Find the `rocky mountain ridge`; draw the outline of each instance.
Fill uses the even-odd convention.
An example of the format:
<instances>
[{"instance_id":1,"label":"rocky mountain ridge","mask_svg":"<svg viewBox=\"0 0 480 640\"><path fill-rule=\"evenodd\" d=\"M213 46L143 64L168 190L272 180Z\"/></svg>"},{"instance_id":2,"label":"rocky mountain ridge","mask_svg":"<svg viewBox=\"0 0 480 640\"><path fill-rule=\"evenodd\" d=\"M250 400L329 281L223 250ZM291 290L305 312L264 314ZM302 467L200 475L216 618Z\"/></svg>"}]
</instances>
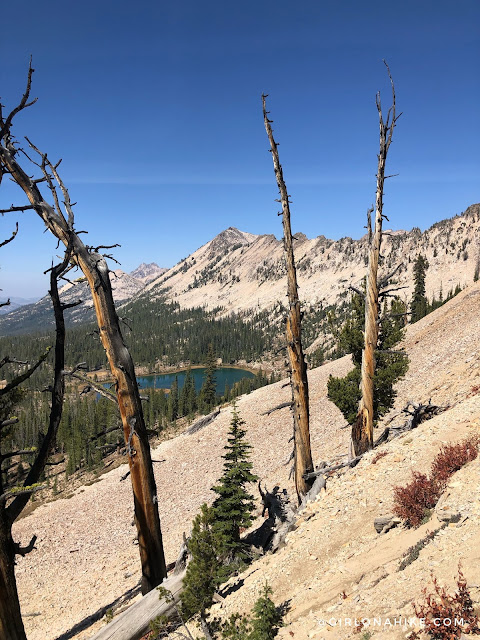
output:
<instances>
[{"instance_id":1,"label":"rocky mountain ridge","mask_svg":"<svg viewBox=\"0 0 480 640\"><path fill-rule=\"evenodd\" d=\"M184 307L202 306L211 309L221 307L221 313L253 312L274 309L285 301L285 273L282 242L273 235L254 235L230 227L153 281L137 297L141 299L165 296ZM480 204L471 205L462 215L436 223L423 233L417 228L408 231L385 231L382 243L382 270L385 274L399 266L394 278L398 286L406 287L399 293L402 297L409 301L413 287L413 260L421 252L429 262L426 278L427 297L431 298L445 296L458 285L462 287L473 281L475 272L480 266ZM359 287L366 272L367 252L367 235L356 241L348 237L335 241L320 236L309 240L304 234L297 233L294 245L300 296L306 308L335 303L347 297L350 285Z\"/></svg>"},{"instance_id":2,"label":"rocky mountain ridge","mask_svg":"<svg viewBox=\"0 0 480 640\"><path fill-rule=\"evenodd\" d=\"M121 304L132 301L147 302L150 306L160 299L172 300L183 308L203 307L224 316L234 313L250 315L263 311L270 313L273 321L280 319L286 299L285 269L282 242L272 234L256 235L229 227L169 270L161 269L154 263L141 265L129 275L117 270L111 273L114 295L121 313ZM480 273L480 204L473 204L462 214L436 223L423 232L418 228L407 231L383 231L381 273L386 274L398 267L394 278L400 297L409 303L413 288L413 263L419 252L427 258L429 265L426 275L427 298L444 298L459 285L462 289ZM300 297L306 312L344 301L348 298L351 286L359 287L366 273L367 255L367 235L357 240L347 237L336 241L320 236L309 240L303 233L296 233L294 246ZM31 331L44 327L47 321L51 323L50 303L47 297L33 305L29 305L0 318L0 335ZM85 301L83 305L68 312L70 322L78 324L93 319L91 298L86 286L64 287L65 302L80 298Z\"/></svg>"}]
</instances>

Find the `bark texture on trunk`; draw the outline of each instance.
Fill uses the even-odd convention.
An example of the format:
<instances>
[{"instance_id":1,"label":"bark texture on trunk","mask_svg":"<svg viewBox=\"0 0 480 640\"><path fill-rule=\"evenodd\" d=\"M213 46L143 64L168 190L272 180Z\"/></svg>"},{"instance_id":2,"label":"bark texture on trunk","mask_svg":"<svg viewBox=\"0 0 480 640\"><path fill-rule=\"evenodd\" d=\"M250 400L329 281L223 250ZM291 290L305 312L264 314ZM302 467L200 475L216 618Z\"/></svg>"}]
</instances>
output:
<instances>
[{"instance_id":1,"label":"bark texture on trunk","mask_svg":"<svg viewBox=\"0 0 480 640\"><path fill-rule=\"evenodd\" d=\"M146 593L161 583L166 574L165 562L157 503L157 494L150 454L150 450L133 363L129 352L124 343L113 299L108 267L103 256L87 248L73 228L73 214L66 190L60 180L68 216L68 222L60 211L57 202L55 208L45 201L37 185L18 164L12 144L0 146L0 158L14 181L22 188L33 208L42 219L47 227L65 246L70 248L73 262L78 265L88 280L92 294L100 335L116 385L116 389L130 468L134 498L135 520L137 528L142 570L142 592ZM48 164L55 177L59 181L55 168ZM46 157L41 154L43 168Z\"/></svg>"},{"instance_id":2,"label":"bark texture on trunk","mask_svg":"<svg viewBox=\"0 0 480 640\"><path fill-rule=\"evenodd\" d=\"M392 105L389 110L386 122L384 122L379 92L376 97L376 104L379 115L380 145L378 157L374 228L373 233L370 237L369 257L366 286L364 344L362 355L361 378L361 397L357 418L352 427L352 439L355 456L360 455L373 447L375 353L377 346L379 327L378 270L382 237L383 207L383 200L386 160L389 147L391 143L394 127L399 116L396 116L395 91L393 82L388 65L386 65L391 83L392 91Z\"/></svg>"},{"instance_id":3,"label":"bark texture on trunk","mask_svg":"<svg viewBox=\"0 0 480 640\"><path fill-rule=\"evenodd\" d=\"M265 94L262 98L264 121L271 148L275 174L280 194L280 200L282 207L282 217L284 237L284 244L288 286L287 290L289 309L286 321L286 334L287 350L290 367L290 377L292 393L292 407L294 419L294 468L296 489L299 503L309 490L312 483L305 479L305 475L313 471L313 464L311 451L309 425L309 403L307 369L301 341L301 315L294 256L290 217L289 198L280 163L277 145L274 139L270 121L267 116Z\"/></svg>"},{"instance_id":4,"label":"bark texture on trunk","mask_svg":"<svg viewBox=\"0 0 480 640\"><path fill-rule=\"evenodd\" d=\"M10 527L5 511L4 505L0 505L0 640L26 640L26 635L22 620L17 590L15 574L15 550Z\"/></svg>"}]
</instances>

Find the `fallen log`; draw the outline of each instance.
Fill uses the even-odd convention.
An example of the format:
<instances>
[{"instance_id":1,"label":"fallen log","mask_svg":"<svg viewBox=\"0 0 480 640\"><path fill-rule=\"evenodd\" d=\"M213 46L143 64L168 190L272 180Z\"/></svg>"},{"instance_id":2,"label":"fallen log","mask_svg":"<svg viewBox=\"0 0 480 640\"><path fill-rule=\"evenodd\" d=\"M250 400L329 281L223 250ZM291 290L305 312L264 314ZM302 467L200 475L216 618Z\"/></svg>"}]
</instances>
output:
<instances>
[{"instance_id":1,"label":"fallen log","mask_svg":"<svg viewBox=\"0 0 480 640\"><path fill-rule=\"evenodd\" d=\"M185 434L190 435L195 433L202 429L212 422L220 413L220 409L218 408L206 416L202 417L191 425L185 432Z\"/></svg>"},{"instance_id":2,"label":"fallen log","mask_svg":"<svg viewBox=\"0 0 480 640\"><path fill-rule=\"evenodd\" d=\"M289 402L285 402L278 405L260 414L261 415L269 415L274 412L278 410L280 410L287 407L291 408L293 403L290 400Z\"/></svg>"},{"instance_id":3,"label":"fallen log","mask_svg":"<svg viewBox=\"0 0 480 640\"><path fill-rule=\"evenodd\" d=\"M158 591L154 589L139 600L91 637L91 640L140 640L150 629L150 621L159 615L168 616L175 612L175 605L180 599L185 571L180 574L171 576L163 581L161 586L171 593L173 600L160 599Z\"/></svg>"},{"instance_id":4,"label":"fallen log","mask_svg":"<svg viewBox=\"0 0 480 640\"><path fill-rule=\"evenodd\" d=\"M346 467L351 467L355 466L360 460L363 456L362 454L350 460L335 465L329 466L324 467L308 474L306 474L306 479L316 478L319 476L323 476L328 473L336 471Z\"/></svg>"}]
</instances>

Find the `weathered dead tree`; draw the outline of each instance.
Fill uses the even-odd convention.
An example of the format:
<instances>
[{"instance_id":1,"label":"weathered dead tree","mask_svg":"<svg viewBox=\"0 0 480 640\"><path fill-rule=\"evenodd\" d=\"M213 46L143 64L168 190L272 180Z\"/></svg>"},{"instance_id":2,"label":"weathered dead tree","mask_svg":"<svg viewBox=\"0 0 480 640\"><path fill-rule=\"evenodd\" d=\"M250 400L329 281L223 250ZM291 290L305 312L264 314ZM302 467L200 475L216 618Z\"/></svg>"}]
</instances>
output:
<instances>
[{"instance_id":1,"label":"weathered dead tree","mask_svg":"<svg viewBox=\"0 0 480 640\"><path fill-rule=\"evenodd\" d=\"M396 115L396 100L394 83L387 63L384 60L391 84L392 94L392 105L384 122L379 91L376 96L376 104L379 116L380 144L378 159L374 230L370 237L366 288L365 309L364 347L362 355L361 380L361 390L362 394L356 421L352 427L352 439L355 456L358 456L373 447L374 397L375 353L377 346L379 331L379 313L378 270L382 237L382 224L385 217L383 213L383 198L384 188L386 160L396 123L401 114Z\"/></svg>"},{"instance_id":2,"label":"weathered dead tree","mask_svg":"<svg viewBox=\"0 0 480 640\"><path fill-rule=\"evenodd\" d=\"M21 615L15 576L15 559L17 555L25 555L34 549L36 538L35 534L28 545L23 547L13 541L12 526L28 502L32 494L42 487L38 483L47 463L48 458L54 445L62 414L64 393L64 362L65 328L63 313L65 306L60 302L57 280L67 267L70 257L70 251L68 247L64 261L59 265L51 268L50 283L50 293L54 309L56 329L54 372L54 381L51 393L52 401L48 429L39 450L30 450L29 453L35 456L30 469L21 487L8 488L3 485L2 473L0 473L0 638L11 640L27 640ZM20 386L27 378L31 376L48 355L48 351L35 364L19 375L1 390L1 395L5 395ZM16 451L2 452L0 438L0 465L6 460L26 452ZM18 421L4 420L0 426L0 436L2 428ZM7 357L2 359L3 363L16 361Z\"/></svg>"},{"instance_id":3,"label":"weathered dead tree","mask_svg":"<svg viewBox=\"0 0 480 640\"><path fill-rule=\"evenodd\" d=\"M297 515L297 508L290 501L288 494L286 490L281 491L279 487L275 486L272 491L268 491L267 487L263 489L259 480L258 487L263 505L262 517L266 512L268 516L259 529L253 532L247 537L246 541L258 549L274 552L284 545L286 536L295 526L295 522Z\"/></svg>"},{"instance_id":4,"label":"weathered dead tree","mask_svg":"<svg viewBox=\"0 0 480 640\"><path fill-rule=\"evenodd\" d=\"M445 411L447 407L440 406L431 404L431 399L427 404L408 402L406 406L402 409L401 413L408 415L410 417L403 423L396 426L386 426L382 433L375 442L374 446L376 447L397 437L408 431L415 429L422 423Z\"/></svg>"},{"instance_id":5,"label":"weathered dead tree","mask_svg":"<svg viewBox=\"0 0 480 640\"><path fill-rule=\"evenodd\" d=\"M101 340L105 350L115 384L130 469L134 500L134 507L142 569L142 592L146 593L160 583L166 575L164 555L158 510L158 501L147 433L132 359L123 339L113 299L108 267L105 258L100 252L103 247L87 247L74 228L74 214L68 191L58 172L59 162L54 164L27 139L30 153L36 154L40 160L34 161L14 143L11 133L12 122L16 114L33 104L35 100L29 102L33 69L30 64L26 90L20 102L5 119L0 111L0 160L2 173L8 173L13 181L23 190L30 204L23 206L23 210L32 209L39 215L48 230L71 251L71 261L82 270L90 286ZM20 164L18 158L21 153L40 170L40 178L32 179ZM53 201L53 205L46 201L40 190L39 184L46 184ZM63 209L61 208L58 188L63 198Z\"/></svg>"},{"instance_id":6,"label":"weathered dead tree","mask_svg":"<svg viewBox=\"0 0 480 640\"><path fill-rule=\"evenodd\" d=\"M289 197L283 176L283 172L279 159L277 144L274 139L271 125L266 108L266 95L262 95L263 114L266 131L270 144L276 179L280 195L281 211L283 225L285 258L287 270L287 278L288 284L287 291L289 306L286 322L286 334L287 350L290 368L289 370L292 393L292 409L294 421L294 473L297 496L300 503L311 487L311 483L305 476L313 470L313 465L310 442L309 419L309 403L307 369L301 339L301 315L293 247L290 216Z\"/></svg>"},{"instance_id":7,"label":"weathered dead tree","mask_svg":"<svg viewBox=\"0 0 480 640\"><path fill-rule=\"evenodd\" d=\"M175 615L176 605L180 600L185 570L165 580L162 586L169 591L173 600L160 598L157 590L153 590L122 613L92 636L90 640L141 640L150 629L150 621L160 615L168 619Z\"/></svg>"},{"instance_id":8,"label":"weathered dead tree","mask_svg":"<svg viewBox=\"0 0 480 640\"><path fill-rule=\"evenodd\" d=\"M185 433L189 435L196 433L210 424L220 413L219 407L212 412L196 421L190 426L186 429Z\"/></svg>"},{"instance_id":9,"label":"weathered dead tree","mask_svg":"<svg viewBox=\"0 0 480 640\"><path fill-rule=\"evenodd\" d=\"M432 405L430 400L427 404L418 404L409 402L403 410L397 414L392 419L403 413L410 416L406 421L397 426L387 426L374 444L375 448L396 438L418 427L421 423L434 417L445 411L448 407ZM341 470L355 467L364 456L364 452L352 459L351 458L341 463L323 463L313 472L308 475L311 480L320 477L326 477L330 474ZM308 499L313 499L315 486L314 485L308 495ZM348 457L347 452L338 457Z\"/></svg>"}]
</instances>

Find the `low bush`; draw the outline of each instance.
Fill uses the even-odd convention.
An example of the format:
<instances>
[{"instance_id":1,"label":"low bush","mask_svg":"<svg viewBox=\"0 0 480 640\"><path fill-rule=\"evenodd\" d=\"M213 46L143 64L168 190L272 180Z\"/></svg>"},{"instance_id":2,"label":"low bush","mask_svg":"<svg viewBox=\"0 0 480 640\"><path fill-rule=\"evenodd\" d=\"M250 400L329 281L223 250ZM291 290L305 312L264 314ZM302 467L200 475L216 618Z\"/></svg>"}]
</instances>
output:
<instances>
[{"instance_id":1,"label":"low bush","mask_svg":"<svg viewBox=\"0 0 480 640\"><path fill-rule=\"evenodd\" d=\"M436 578L432 576L433 584L433 593L428 594L426 588L422 591L426 601L420 605L414 604L415 615L426 622L424 630L432 640L454 640L461 637L462 633L467 634L480 634L480 620L473 607L473 602L468 589L466 580L459 565L457 581L457 590L452 594L447 593L446 589L440 586ZM414 632L409 636L410 640L417 640L421 637L419 632Z\"/></svg>"},{"instance_id":2,"label":"low bush","mask_svg":"<svg viewBox=\"0 0 480 640\"><path fill-rule=\"evenodd\" d=\"M411 527L418 527L423 521L427 511L434 508L439 498L439 493L437 485L427 475L414 471L412 481L404 487L394 487L394 513L404 521L406 526Z\"/></svg>"},{"instance_id":3,"label":"low bush","mask_svg":"<svg viewBox=\"0 0 480 640\"><path fill-rule=\"evenodd\" d=\"M389 452L385 451L379 451L374 457L371 462L371 464L376 464L379 460L388 455Z\"/></svg>"},{"instance_id":4,"label":"low bush","mask_svg":"<svg viewBox=\"0 0 480 640\"><path fill-rule=\"evenodd\" d=\"M478 454L479 436L475 435L459 443L442 446L432 464L430 475L414 471L412 481L404 487L394 487L394 513L403 520L408 527L417 527L424 522L429 510L434 508L450 477L467 463L475 459Z\"/></svg>"},{"instance_id":5,"label":"low bush","mask_svg":"<svg viewBox=\"0 0 480 640\"><path fill-rule=\"evenodd\" d=\"M443 491L451 475L463 467L463 466L477 457L479 440L478 436L474 436L455 445L449 444L443 446L433 462L431 470L431 476Z\"/></svg>"}]
</instances>

